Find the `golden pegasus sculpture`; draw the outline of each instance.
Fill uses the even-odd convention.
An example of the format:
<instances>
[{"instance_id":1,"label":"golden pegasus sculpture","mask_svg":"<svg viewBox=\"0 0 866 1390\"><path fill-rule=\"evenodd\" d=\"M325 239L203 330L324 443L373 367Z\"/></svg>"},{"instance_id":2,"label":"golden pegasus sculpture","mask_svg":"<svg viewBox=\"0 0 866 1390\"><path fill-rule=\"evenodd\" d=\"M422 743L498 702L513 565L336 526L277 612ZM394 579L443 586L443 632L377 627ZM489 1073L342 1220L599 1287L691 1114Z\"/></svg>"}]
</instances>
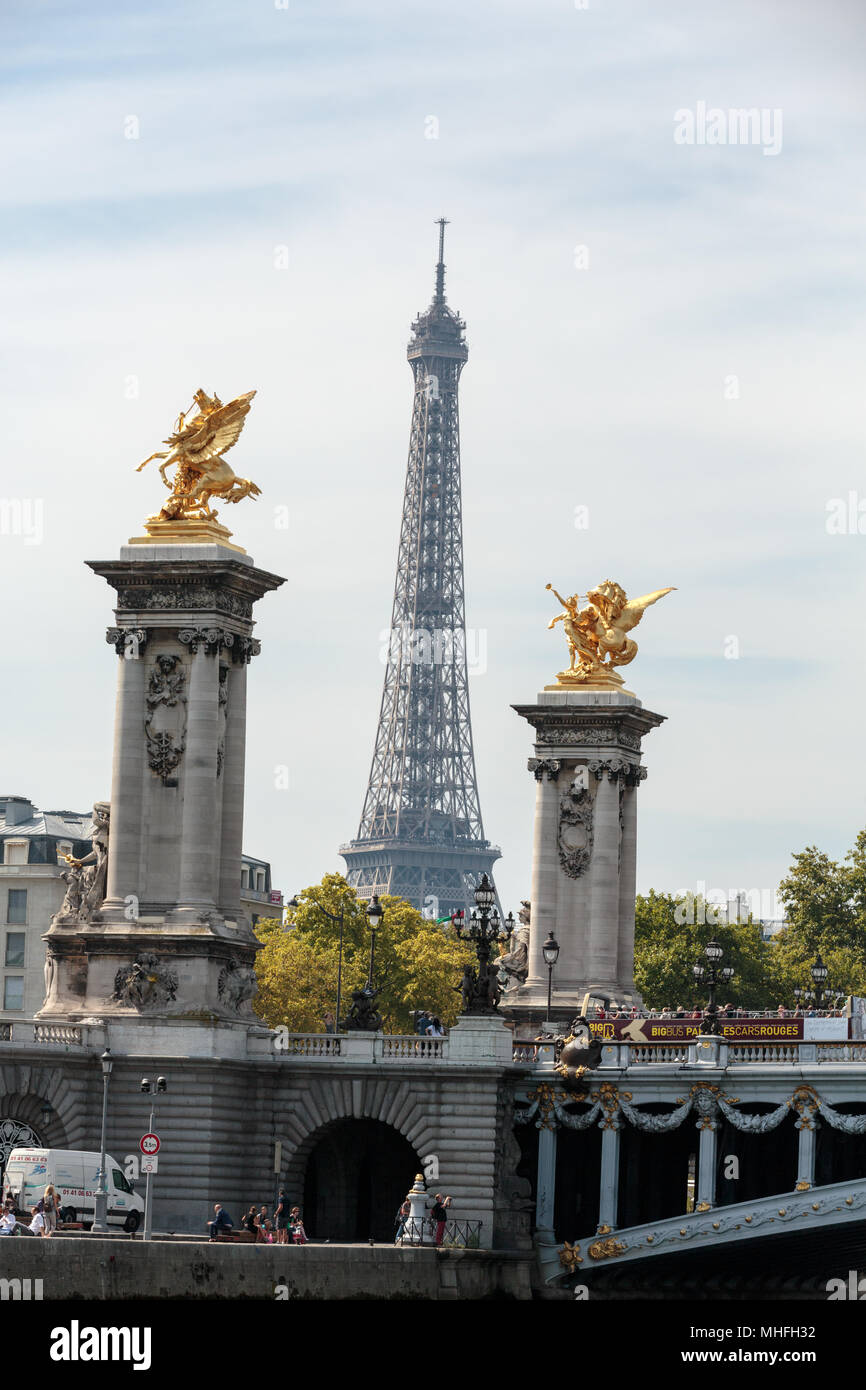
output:
<instances>
[{"instance_id":1,"label":"golden pegasus sculpture","mask_svg":"<svg viewBox=\"0 0 866 1390\"><path fill-rule=\"evenodd\" d=\"M188 420L188 412L180 412L173 434L164 441L169 447L167 451L156 451L137 466L139 472L153 459L161 459L160 475L170 494L157 519L164 522L182 520L215 521L217 514L209 505L214 496L228 503L235 503L248 496L255 498L262 491L253 481L237 476L221 455L235 445L242 431L255 391L248 392L224 405L216 394L211 397L201 388L194 393L193 403L199 411ZM167 478L167 470L175 467L173 481Z\"/></svg>"},{"instance_id":2,"label":"golden pegasus sculpture","mask_svg":"<svg viewBox=\"0 0 866 1390\"><path fill-rule=\"evenodd\" d=\"M606 580L586 593L587 606L581 609L579 593L565 598L548 583L546 589L552 591L564 610L549 621L549 630L562 621L570 653L570 667L558 674L559 688L578 686L602 688L620 688L625 684L614 668L629 664L638 652L638 644L627 635L641 620L647 608L674 590L671 586L629 600L620 585L611 580Z\"/></svg>"}]
</instances>

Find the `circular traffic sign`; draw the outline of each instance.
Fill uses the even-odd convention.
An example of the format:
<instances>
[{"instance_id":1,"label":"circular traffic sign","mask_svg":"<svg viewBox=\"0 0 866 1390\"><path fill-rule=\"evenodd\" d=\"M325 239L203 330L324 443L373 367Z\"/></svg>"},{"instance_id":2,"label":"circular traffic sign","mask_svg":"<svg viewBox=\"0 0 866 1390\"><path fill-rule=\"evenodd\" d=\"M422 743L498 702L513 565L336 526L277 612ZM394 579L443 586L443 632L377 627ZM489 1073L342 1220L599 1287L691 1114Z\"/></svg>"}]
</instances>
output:
<instances>
[{"instance_id":1,"label":"circular traffic sign","mask_svg":"<svg viewBox=\"0 0 866 1390\"><path fill-rule=\"evenodd\" d=\"M160 1146L160 1141L157 1135L153 1133L147 1133L140 1139L140 1149L143 1154L149 1156L154 1156L159 1152Z\"/></svg>"}]
</instances>

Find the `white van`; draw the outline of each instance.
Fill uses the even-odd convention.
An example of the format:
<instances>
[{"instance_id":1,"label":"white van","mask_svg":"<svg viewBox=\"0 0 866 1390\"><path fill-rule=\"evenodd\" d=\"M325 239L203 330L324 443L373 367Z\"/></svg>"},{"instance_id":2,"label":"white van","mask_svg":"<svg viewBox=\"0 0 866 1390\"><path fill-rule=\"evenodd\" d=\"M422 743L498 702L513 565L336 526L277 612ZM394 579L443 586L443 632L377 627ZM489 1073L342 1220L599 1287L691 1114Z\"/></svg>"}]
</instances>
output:
<instances>
[{"instance_id":1,"label":"white van","mask_svg":"<svg viewBox=\"0 0 866 1390\"><path fill-rule=\"evenodd\" d=\"M10 1153L5 1172L4 1197L11 1196L20 1212L29 1214L31 1207L37 1204L49 1183L53 1184L57 1193L59 1207L68 1221L92 1222L95 1217L95 1203L100 1165L100 1153L32 1148L16 1148ZM130 1233L136 1231L143 1218L144 1200L133 1190L119 1165L106 1153L107 1222L109 1226L118 1226Z\"/></svg>"}]
</instances>

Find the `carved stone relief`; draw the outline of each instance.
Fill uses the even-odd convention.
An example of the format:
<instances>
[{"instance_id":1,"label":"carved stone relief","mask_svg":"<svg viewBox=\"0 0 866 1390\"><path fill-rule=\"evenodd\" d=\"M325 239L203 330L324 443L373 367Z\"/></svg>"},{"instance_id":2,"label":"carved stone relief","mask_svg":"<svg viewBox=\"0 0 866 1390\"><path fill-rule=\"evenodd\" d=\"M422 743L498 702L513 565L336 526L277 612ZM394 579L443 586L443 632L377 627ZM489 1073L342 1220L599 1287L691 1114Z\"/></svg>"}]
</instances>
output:
<instances>
[{"instance_id":1,"label":"carved stone relief","mask_svg":"<svg viewBox=\"0 0 866 1390\"><path fill-rule=\"evenodd\" d=\"M178 656L163 653L157 656L150 672L146 697L145 733L147 745L148 764L152 771L161 778L164 786L174 784L170 779L181 761L185 747L186 725L186 674Z\"/></svg>"},{"instance_id":2,"label":"carved stone relief","mask_svg":"<svg viewBox=\"0 0 866 1390\"><path fill-rule=\"evenodd\" d=\"M560 799L558 842L559 861L563 870L570 878L579 878L590 865L593 845L593 797L585 783L585 769L578 767L568 790Z\"/></svg>"},{"instance_id":3,"label":"carved stone relief","mask_svg":"<svg viewBox=\"0 0 866 1390\"><path fill-rule=\"evenodd\" d=\"M178 983L176 974L153 953L142 952L131 965L122 967L116 972L114 989L111 1000L140 1009L159 1006L175 999Z\"/></svg>"}]
</instances>

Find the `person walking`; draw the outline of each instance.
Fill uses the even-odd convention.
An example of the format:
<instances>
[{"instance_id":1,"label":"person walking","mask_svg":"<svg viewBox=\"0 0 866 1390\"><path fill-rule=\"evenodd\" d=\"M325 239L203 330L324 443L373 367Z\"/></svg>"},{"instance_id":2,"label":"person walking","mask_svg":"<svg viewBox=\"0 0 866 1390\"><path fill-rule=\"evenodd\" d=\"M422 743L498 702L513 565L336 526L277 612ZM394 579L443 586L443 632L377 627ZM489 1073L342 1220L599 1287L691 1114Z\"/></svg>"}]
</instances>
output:
<instances>
[{"instance_id":1,"label":"person walking","mask_svg":"<svg viewBox=\"0 0 866 1390\"><path fill-rule=\"evenodd\" d=\"M435 1230L435 1244L438 1248L442 1245L447 1219L447 1212L452 1200L450 1195L443 1198L442 1194L435 1194L434 1203L431 1209L431 1219L436 1223Z\"/></svg>"},{"instance_id":2,"label":"person walking","mask_svg":"<svg viewBox=\"0 0 866 1390\"><path fill-rule=\"evenodd\" d=\"M291 1209L284 1189L280 1189L278 1203L275 1211L276 1237L276 1244L289 1244L290 1213Z\"/></svg>"},{"instance_id":3,"label":"person walking","mask_svg":"<svg viewBox=\"0 0 866 1390\"><path fill-rule=\"evenodd\" d=\"M51 1237L57 1228L57 1196L53 1184L48 1184L45 1189L43 1197L43 1214L45 1225L44 1236Z\"/></svg>"}]
</instances>

